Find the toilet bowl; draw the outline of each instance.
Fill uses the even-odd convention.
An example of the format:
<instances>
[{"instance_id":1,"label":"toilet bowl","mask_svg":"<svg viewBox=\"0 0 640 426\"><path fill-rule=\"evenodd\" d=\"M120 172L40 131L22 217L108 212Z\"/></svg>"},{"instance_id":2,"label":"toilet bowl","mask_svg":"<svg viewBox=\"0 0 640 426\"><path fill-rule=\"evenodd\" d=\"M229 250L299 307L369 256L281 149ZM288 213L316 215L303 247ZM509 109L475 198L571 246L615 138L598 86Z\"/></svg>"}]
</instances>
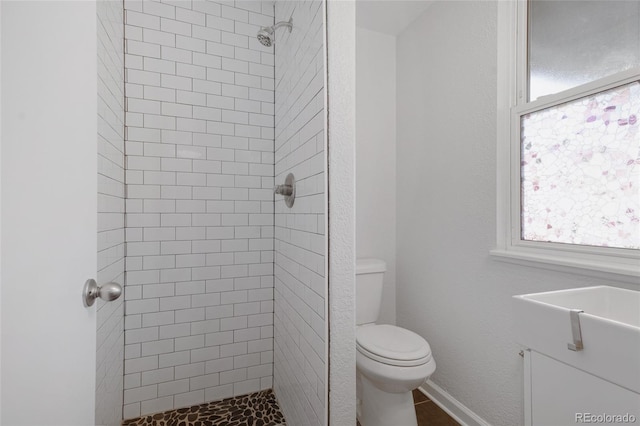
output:
<instances>
[{"instance_id":1,"label":"toilet bowl","mask_svg":"<svg viewBox=\"0 0 640 426\"><path fill-rule=\"evenodd\" d=\"M412 331L391 325L377 324L373 321L378 318L382 288L382 279L386 266L383 261L372 259L359 259L356 268L356 318L358 326L356 332L356 366L358 407L357 416L362 426L417 426L412 390L418 387L435 371L436 365L427 341Z\"/></svg>"}]
</instances>

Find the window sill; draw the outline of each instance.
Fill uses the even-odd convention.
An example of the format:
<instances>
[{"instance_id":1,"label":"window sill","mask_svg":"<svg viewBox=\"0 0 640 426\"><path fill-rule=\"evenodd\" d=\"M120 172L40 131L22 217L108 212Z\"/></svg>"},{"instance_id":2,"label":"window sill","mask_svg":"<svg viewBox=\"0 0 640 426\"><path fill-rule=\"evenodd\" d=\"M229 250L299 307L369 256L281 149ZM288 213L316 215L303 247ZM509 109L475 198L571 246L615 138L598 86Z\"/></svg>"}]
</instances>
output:
<instances>
[{"instance_id":1,"label":"window sill","mask_svg":"<svg viewBox=\"0 0 640 426\"><path fill-rule=\"evenodd\" d=\"M615 262L587 257L574 257L560 256L556 254L542 253L537 250L507 249L494 249L489 252L496 260L531 267L570 273L592 277L631 283L640 286L640 261L633 259L629 259L623 262Z\"/></svg>"}]
</instances>

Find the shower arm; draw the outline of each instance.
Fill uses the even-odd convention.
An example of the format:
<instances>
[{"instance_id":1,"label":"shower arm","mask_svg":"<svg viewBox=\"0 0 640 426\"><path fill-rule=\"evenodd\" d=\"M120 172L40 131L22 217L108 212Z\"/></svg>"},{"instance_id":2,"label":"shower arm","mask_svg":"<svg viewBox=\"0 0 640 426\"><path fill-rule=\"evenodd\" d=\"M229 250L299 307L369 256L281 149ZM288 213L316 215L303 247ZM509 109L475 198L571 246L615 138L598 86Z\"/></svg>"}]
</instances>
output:
<instances>
[{"instance_id":1,"label":"shower arm","mask_svg":"<svg viewBox=\"0 0 640 426\"><path fill-rule=\"evenodd\" d=\"M290 33L292 30L293 25L292 22L292 17L289 17L291 18L287 21L281 21L277 23L272 27L274 32L281 27L287 27Z\"/></svg>"}]
</instances>

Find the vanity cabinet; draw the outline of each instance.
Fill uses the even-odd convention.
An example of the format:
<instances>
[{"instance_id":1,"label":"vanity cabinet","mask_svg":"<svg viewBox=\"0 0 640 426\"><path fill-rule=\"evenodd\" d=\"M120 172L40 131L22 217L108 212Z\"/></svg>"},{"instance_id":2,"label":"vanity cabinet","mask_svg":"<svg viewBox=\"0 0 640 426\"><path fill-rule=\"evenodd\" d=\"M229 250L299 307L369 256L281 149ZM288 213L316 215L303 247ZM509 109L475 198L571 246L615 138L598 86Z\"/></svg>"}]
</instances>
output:
<instances>
[{"instance_id":1,"label":"vanity cabinet","mask_svg":"<svg viewBox=\"0 0 640 426\"><path fill-rule=\"evenodd\" d=\"M589 287L513 296L515 340L524 348L524 408L524 422L526 426L558 426L588 424L640 424L640 292L608 286Z\"/></svg>"},{"instance_id":2,"label":"vanity cabinet","mask_svg":"<svg viewBox=\"0 0 640 426\"><path fill-rule=\"evenodd\" d=\"M640 394L532 350L526 350L525 355L525 400L525 426L557 426L587 424L640 424Z\"/></svg>"}]
</instances>

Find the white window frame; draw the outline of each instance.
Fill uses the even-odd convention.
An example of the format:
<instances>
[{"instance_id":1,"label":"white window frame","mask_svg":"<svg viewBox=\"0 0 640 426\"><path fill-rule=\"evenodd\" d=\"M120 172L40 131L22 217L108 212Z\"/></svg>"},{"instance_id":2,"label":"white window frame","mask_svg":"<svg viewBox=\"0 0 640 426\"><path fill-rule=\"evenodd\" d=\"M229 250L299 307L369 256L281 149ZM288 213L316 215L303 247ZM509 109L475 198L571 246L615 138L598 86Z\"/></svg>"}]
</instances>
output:
<instances>
[{"instance_id":1,"label":"white window frame","mask_svg":"<svg viewBox=\"0 0 640 426\"><path fill-rule=\"evenodd\" d=\"M527 0L506 0L498 2L497 134L497 246L491 253L497 259L525 265L629 282L640 285L640 250L608 248L556 243L521 240L520 135L520 116L529 112L556 105L629 83L640 79L640 68L629 70L556 94L546 96L527 103Z\"/></svg>"}]
</instances>

